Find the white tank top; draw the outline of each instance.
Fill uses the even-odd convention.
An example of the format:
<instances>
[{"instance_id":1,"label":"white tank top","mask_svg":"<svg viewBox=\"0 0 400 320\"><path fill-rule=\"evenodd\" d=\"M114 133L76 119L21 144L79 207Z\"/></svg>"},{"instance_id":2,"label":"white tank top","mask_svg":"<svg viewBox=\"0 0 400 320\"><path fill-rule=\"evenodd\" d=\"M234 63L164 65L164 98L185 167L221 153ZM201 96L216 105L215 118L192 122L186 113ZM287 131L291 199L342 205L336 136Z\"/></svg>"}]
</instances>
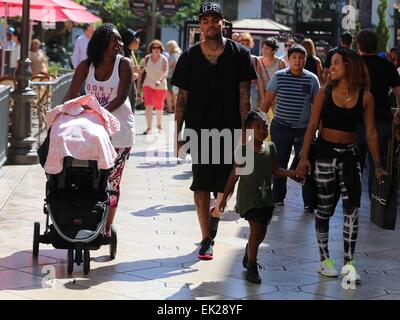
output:
<instances>
[{"instance_id":1,"label":"white tank top","mask_svg":"<svg viewBox=\"0 0 400 320\"><path fill-rule=\"evenodd\" d=\"M109 103L117 97L118 88L120 80L119 73L119 65L122 55L117 55L114 65L111 77L105 81L97 81L95 78L95 69L93 64L90 65L89 71L86 79L85 86L86 94L91 94L95 96L102 107L106 107ZM111 137L111 142L115 148L123 148L130 147L134 144L135 128L135 120L131 108L129 97L127 97L124 103L118 108L111 113L120 121L120 131Z\"/></svg>"},{"instance_id":2,"label":"white tank top","mask_svg":"<svg viewBox=\"0 0 400 320\"><path fill-rule=\"evenodd\" d=\"M153 88L151 89L160 90L167 90L167 82L165 76L164 78L159 86L156 86L155 83L162 78L164 74L163 67L164 64L168 64L168 61L166 57L165 57L161 54L159 58L156 63L153 63L152 58L151 60L151 55L147 55L143 60L143 66L145 67L146 73L145 79L143 83L143 86L147 86Z\"/></svg>"}]
</instances>

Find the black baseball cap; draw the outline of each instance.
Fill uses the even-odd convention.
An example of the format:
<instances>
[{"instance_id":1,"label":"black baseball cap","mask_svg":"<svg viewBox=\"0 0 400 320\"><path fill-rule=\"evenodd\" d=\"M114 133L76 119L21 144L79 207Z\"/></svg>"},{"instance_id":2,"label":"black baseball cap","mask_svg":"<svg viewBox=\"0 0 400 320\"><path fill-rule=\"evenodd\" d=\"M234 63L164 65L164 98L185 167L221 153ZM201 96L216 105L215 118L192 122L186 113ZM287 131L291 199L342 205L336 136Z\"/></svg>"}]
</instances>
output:
<instances>
[{"instance_id":1,"label":"black baseball cap","mask_svg":"<svg viewBox=\"0 0 400 320\"><path fill-rule=\"evenodd\" d=\"M199 19L203 16L207 14L213 14L218 15L222 20L223 14L222 9L218 3L211 2L207 2L203 4L202 4L200 8L199 13L198 15Z\"/></svg>"}]
</instances>

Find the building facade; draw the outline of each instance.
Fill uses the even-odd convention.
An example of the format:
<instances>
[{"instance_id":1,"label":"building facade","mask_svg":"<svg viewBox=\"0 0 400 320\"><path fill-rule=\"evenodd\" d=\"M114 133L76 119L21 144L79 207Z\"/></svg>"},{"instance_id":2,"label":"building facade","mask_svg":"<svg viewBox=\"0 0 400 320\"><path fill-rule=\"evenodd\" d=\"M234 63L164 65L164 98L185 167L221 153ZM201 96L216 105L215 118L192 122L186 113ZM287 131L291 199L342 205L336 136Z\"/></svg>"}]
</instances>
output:
<instances>
[{"instance_id":1,"label":"building facade","mask_svg":"<svg viewBox=\"0 0 400 320\"><path fill-rule=\"evenodd\" d=\"M379 0L221 0L220 2L228 19L232 21L248 18L269 18L274 20L279 23L289 26L295 32L311 38L321 46L333 46L337 45L340 34L345 30L342 26L343 20L349 18L349 11L342 12L342 9L349 4L355 8L355 19L357 28L373 28L377 26L379 21L377 13L377 8L379 4ZM400 41L400 16L398 8L400 9L400 0L387 0L388 7L386 16L387 24L392 33L388 43L388 47L396 46Z\"/></svg>"}]
</instances>

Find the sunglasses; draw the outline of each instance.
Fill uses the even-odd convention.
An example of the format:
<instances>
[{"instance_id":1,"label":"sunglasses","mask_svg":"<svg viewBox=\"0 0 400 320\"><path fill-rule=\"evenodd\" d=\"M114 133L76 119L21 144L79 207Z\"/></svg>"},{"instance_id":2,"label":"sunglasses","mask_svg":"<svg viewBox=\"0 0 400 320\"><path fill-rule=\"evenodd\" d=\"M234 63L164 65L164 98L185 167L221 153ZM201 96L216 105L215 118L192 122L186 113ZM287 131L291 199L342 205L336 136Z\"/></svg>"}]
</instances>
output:
<instances>
[{"instance_id":1,"label":"sunglasses","mask_svg":"<svg viewBox=\"0 0 400 320\"><path fill-rule=\"evenodd\" d=\"M293 45L291 44L286 44L283 46L287 47L291 47Z\"/></svg>"},{"instance_id":2,"label":"sunglasses","mask_svg":"<svg viewBox=\"0 0 400 320\"><path fill-rule=\"evenodd\" d=\"M151 49L161 49L161 47L159 46L155 46L151 47Z\"/></svg>"}]
</instances>

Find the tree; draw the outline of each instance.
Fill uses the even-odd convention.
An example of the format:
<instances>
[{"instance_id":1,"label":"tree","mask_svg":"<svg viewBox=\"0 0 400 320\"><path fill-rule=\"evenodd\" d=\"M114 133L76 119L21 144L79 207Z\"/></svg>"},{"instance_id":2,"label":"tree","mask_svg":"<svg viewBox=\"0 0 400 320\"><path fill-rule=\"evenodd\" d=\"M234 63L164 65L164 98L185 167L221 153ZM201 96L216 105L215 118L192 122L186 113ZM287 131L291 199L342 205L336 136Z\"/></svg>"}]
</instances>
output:
<instances>
[{"instance_id":1,"label":"tree","mask_svg":"<svg viewBox=\"0 0 400 320\"><path fill-rule=\"evenodd\" d=\"M167 26L183 27L186 20L196 18L201 4L205 1L202 0L179 0L179 9L174 15L170 17L166 17L160 12L157 14L159 23L159 25L164 26L169 25Z\"/></svg>"},{"instance_id":2,"label":"tree","mask_svg":"<svg viewBox=\"0 0 400 320\"><path fill-rule=\"evenodd\" d=\"M124 28L132 26L136 24L133 22L138 22L145 23L141 19L134 15L129 5L129 0L120 0L116 1L112 0L76 0L76 1L94 11L101 18L103 22L110 22L114 24L117 28Z\"/></svg>"},{"instance_id":3,"label":"tree","mask_svg":"<svg viewBox=\"0 0 400 320\"><path fill-rule=\"evenodd\" d=\"M379 0L379 4L377 10L379 21L376 31L378 35L378 51L387 51L387 44L389 39L390 33L390 31L387 25L386 18L387 6L388 8L387 0Z\"/></svg>"},{"instance_id":4,"label":"tree","mask_svg":"<svg viewBox=\"0 0 400 320\"><path fill-rule=\"evenodd\" d=\"M151 24L151 0L148 1L148 8L143 17L135 15L131 8L128 0L75 0L93 10L102 18L103 22L112 22L119 29L141 25L150 26ZM186 20L198 15L197 14L200 6L203 1L201 0L179 0L179 9L173 16L168 17L158 10L157 15L157 26L163 26L168 25L170 26L183 27Z\"/></svg>"}]
</instances>

